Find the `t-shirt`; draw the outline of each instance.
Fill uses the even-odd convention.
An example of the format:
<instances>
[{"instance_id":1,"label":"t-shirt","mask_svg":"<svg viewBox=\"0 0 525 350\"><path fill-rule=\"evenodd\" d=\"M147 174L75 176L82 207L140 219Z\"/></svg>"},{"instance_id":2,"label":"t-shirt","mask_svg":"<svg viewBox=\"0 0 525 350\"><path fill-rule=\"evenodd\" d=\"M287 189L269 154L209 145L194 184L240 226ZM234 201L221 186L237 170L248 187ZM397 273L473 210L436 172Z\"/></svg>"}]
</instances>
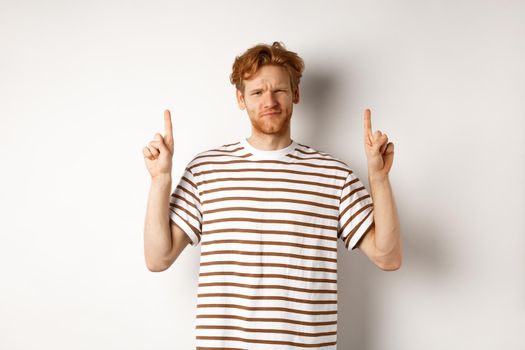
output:
<instances>
[{"instance_id":1,"label":"t-shirt","mask_svg":"<svg viewBox=\"0 0 525 350\"><path fill-rule=\"evenodd\" d=\"M373 203L370 194L347 164L328 154L292 140L290 146L277 150L264 151L255 148L244 138L238 142L227 144L197 154L188 164L170 198L170 218L190 237L192 246L201 246L196 316L196 349L214 348L241 349L298 349L313 348L336 349L337 327L337 243L340 238L347 250L352 250L373 225Z\"/></svg>"}]
</instances>

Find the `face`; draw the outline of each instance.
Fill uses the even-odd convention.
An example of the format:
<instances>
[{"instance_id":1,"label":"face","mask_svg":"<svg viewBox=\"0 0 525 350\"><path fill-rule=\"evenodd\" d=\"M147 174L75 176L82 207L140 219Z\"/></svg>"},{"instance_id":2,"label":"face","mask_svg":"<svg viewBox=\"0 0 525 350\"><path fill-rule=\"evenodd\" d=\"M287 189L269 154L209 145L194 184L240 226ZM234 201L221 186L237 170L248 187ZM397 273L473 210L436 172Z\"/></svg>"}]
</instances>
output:
<instances>
[{"instance_id":1,"label":"face","mask_svg":"<svg viewBox=\"0 0 525 350\"><path fill-rule=\"evenodd\" d=\"M295 94L292 93L290 77L286 69L280 66L266 65L260 68L256 75L249 80L244 80L244 93L238 90L236 91L239 107L244 110L246 107L254 131L266 134L283 134L289 131L291 118L293 110L293 104L299 102L299 93L298 88Z\"/></svg>"}]
</instances>

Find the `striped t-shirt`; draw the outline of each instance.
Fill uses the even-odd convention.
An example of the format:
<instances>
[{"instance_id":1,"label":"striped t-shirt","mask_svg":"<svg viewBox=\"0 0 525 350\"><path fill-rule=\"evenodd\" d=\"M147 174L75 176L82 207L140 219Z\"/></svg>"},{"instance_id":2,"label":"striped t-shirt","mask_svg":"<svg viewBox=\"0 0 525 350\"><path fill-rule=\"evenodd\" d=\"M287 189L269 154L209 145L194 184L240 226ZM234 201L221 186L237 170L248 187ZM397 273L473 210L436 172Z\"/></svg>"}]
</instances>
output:
<instances>
[{"instance_id":1,"label":"striped t-shirt","mask_svg":"<svg viewBox=\"0 0 525 350\"><path fill-rule=\"evenodd\" d=\"M170 218L190 237L192 246L201 245L196 322L196 349L305 349L312 348L335 349L337 336L337 243L340 238L347 249L352 250L373 224L373 202L369 193L347 164L327 154L295 141L283 149L267 151L257 150L244 139L199 153L190 161L170 198Z\"/></svg>"}]
</instances>

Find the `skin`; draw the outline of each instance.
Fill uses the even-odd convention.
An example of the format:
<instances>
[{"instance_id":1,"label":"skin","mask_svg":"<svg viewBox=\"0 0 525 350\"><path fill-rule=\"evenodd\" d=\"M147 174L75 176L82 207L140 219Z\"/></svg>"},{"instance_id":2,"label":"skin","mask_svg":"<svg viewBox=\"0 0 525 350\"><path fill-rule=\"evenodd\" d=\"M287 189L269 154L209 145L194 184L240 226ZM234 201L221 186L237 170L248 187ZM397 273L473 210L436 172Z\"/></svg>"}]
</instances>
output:
<instances>
[{"instance_id":1,"label":"skin","mask_svg":"<svg viewBox=\"0 0 525 350\"><path fill-rule=\"evenodd\" d=\"M361 241L358 248L382 269L388 271L396 270L400 268L402 260L402 251L400 233L400 225L395 202L389 178L389 173L392 167L394 154L394 144L388 141L388 135L378 130L372 133L371 116L371 109L365 109L364 116L364 145L368 168L368 176L374 207L374 225Z\"/></svg>"},{"instance_id":2,"label":"skin","mask_svg":"<svg viewBox=\"0 0 525 350\"><path fill-rule=\"evenodd\" d=\"M289 75L286 69L279 66L267 65L260 68L256 75L248 80L244 80L244 93L236 89L236 97L240 110L246 110L252 126L252 133L248 140L249 143L256 148L263 150L275 150L283 148L287 146L291 143L290 131L290 123L293 111L293 104L299 103L299 89L293 94ZM276 111L275 115L264 115L267 113Z\"/></svg>"},{"instance_id":3,"label":"skin","mask_svg":"<svg viewBox=\"0 0 525 350\"><path fill-rule=\"evenodd\" d=\"M154 140L149 142L149 144L143 149L143 153L146 166L152 178L158 177L160 175L170 175L172 167L172 157L174 148L171 115L169 110L164 110L165 135L164 137L158 133L154 135Z\"/></svg>"},{"instance_id":4,"label":"skin","mask_svg":"<svg viewBox=\"0 0 525 350\"><path fill-rule=\"evenodd\" d=\"M364 145L368 168L368 175L374 207L374 224L371 229L360 242L358 247L376 266L386 271L397 270L401 265L402 256L399 219L389 179L389 173L393 165L394 144L388 141L388 135L378 130L372 132L370 108L364 111ZM173 134L170 111L164 111L165 135L155 134L154 139L143 150L144 160L152 179L145 226L145 251L147 266L152 271L163 271L169 267L189 242L189 238L174 224L169 222L169 198L171 186L171 173L173 150ZM290 123L293 111L293 104L299 103L299 88L293 93L288 72L283 67L267 65L260 68L256 75L249 79L244 79L244 91L236 90L236 97L240 110L246 110L252 126L252 133L248 141L254 147L263 150L275 150L284 148L291 143Z\"/></svg>"}]
</instances>

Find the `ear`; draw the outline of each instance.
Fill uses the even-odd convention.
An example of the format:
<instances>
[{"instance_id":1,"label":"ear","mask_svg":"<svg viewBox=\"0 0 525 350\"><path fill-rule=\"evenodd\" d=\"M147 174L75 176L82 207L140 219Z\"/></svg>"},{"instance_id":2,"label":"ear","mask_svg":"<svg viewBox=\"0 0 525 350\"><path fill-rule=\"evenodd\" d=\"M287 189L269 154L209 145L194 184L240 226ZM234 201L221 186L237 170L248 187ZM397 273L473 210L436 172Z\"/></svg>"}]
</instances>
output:
<instances>
[{"instance_id":1,"label":"ear","mask_svg":"<svg viewBox=\"0 0 525 350\"><path fill-rule=\"evenodd\" d=\"M244 100L244 96L243 94L240 90L236 89L236 98L240 109L243 110L246 108L245 102Z\"/></svg>"},{"instance_id":2,"label":"ear","mask_svg":"<svg viewBox=\"0 0 525 350\"><path fill-rule=\"evenodd\" d=\"M297 104L299 101L300 100L299 85L298 85L296 90L293 96L293 103Z\"/></svg>"}]
</instances>

